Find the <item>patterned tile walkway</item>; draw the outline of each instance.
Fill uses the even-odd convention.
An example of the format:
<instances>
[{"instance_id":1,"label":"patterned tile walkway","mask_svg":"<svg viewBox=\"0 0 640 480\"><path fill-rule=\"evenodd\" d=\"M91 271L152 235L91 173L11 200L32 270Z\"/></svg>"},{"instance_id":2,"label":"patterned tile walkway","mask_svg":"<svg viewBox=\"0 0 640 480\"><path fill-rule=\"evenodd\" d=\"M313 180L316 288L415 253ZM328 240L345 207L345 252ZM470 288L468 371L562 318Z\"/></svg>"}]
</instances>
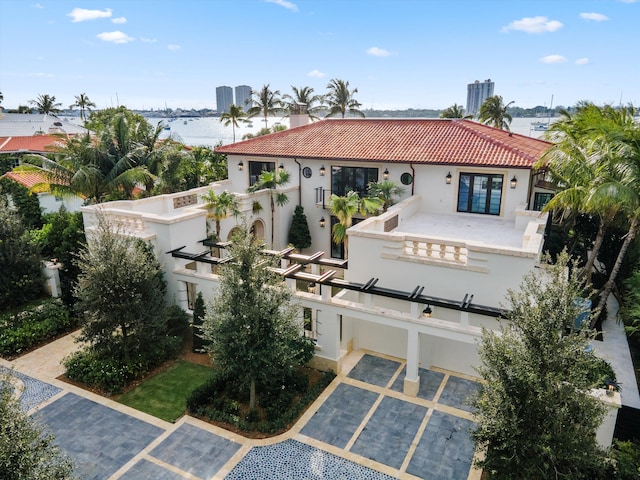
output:
<instances>
[{"instance_id":1,"label":"patterned tile walkway","mask_svg":"<svg viewBox=\"0 0 640 480\"><path fill-rule=\"evenodd\" d=\"M420 369L421 385L417 399L401 394L405 366L402 361L356 352L360 359L347 375L341 374L290 431L276 439L250 440L186 416L174 424L170 424L50 378L50 383L19 372L13 372L23 384L22 407L53 432L60 447L71 456L76 465L75 475L82 480L142 480L151 478L159 480L202 479L342 479L383 480L395 478L406 479L463 480L479 478L479 472L470 469L475 447L468 434L474 425L465 398L479 388L476 382L440 371Z\"/></svg>"}]
</instances>

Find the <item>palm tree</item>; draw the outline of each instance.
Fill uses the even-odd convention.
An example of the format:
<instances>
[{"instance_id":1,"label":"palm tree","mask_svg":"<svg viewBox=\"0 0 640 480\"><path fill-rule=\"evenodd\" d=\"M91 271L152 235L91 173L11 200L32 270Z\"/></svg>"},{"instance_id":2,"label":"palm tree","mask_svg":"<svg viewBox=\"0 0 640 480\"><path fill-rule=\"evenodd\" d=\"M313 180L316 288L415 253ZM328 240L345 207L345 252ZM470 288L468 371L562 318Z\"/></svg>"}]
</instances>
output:
<instances>
[{"instance_id":1,"label":"palm tree","mask_svg":"<svg viewBox=\"0 0 640 480\"><path fill-rule=\"evenodd\" d=\"M370 182L367 188L368 196L378 198L382 201L382 205L383 213L387 211L389 206L395 205L395 197L404 194L405 188L390 180L385 180L381 182Z\"/></svg>"},{"instance_id":2,"label":"palm tree","mask_svg":"<svg viewBox=\"0 0 640 480\"><path fill-rule=\"evenodd\" d=\"M482 104L478 113L478 118L482 123L491 125L500 129L509 130L509 126L512 120L512 116L507 111L508 107L515 102L513 100L504 106L502 96L496 95L487 98Z\"/></svg>"},{"instance_id":3,"label":"palm tree","mask_svg":"<svg viewBox=\"0 0 640 480\"><path fill-rule=\"evenodd\" d=\"M68 108L72 109L75 107L80 107L80 117L83 121L86 121L86 116L85 111L91 111L91 107L96 107L95 103L91 101L85 93L80 94L75 96L75 103Z\"/></svg>"},{"instance_id":4,"label":"palm tree","mask_svg":"<svg viewBox=\"0 0 640 480\"><path fill-rule=\"evenodd\" d=\"M468 119L474 117L471 115L464 115L465 110L462 106L455 104L451 106L442 111L439 118L461 118Z\"/></svg>"},{"instance_id":5,"label":"palm tree","mask_svg":"<svg viewBox=\"0 0 640 480\"><path fill-rule=\"evenodd\" d=\"M59 107L63 104L59 103L55 103L56 98L55 96L51 96L47 94L39 94L35 100L29 100L29 103L35 106L39 113L48 114L61 112Z\"/></svg>"},{"instance_id":6,"label":"palm tree","mask_svg":"<svg viewBox=\"0 0 640 480\"><path fill-rule=\"evenodd\" d=\"M232 215L236 217L240 214L239 205L235 194L225 191L217 195L213 189L207 192L202 198L206 203L208 209L207 218L211 218L215 220L216 234L216 239L220 241L220 232L221 228L220 224L221 220L225 219Z\"/></svg>"},{"instance_id":7,"label":"palm tree","mask_svg":"<svg viewBox=\"0 0 640 480\"><path fill-rule=\"evenodd\" d=\"M359 91L355 88L349 91L349 83L339 79L332 79L326 87L329 91L325 98L330 110L326 117L332 117L340 114L343 119L346 113L352 114L364 118L365 114L358 109L362 105L352 96Z\"/></svg>"},{"instance_id":8,"label":"palm tree","mask_svg":"<svg viewBox=\"0 0 640 480\"><path fill-rule=\"evenodd\" d=\"M288 196L282 192L277 192L278 187L281 187L287 184L290 180L290 174L287 170L280 170L277 172L262 171L257 181L247 191L251 193L266 189L270 190L271 225L271 244L273 247L274 239L274 219L275 205L284 206L289 200Z\"/></svg>"},{"instance_id":9,"label":"palm tree","mask_svg":"<svg viewBox=\"0 0 640 480\"><path fill-rule=\"evenodd\" d=\"M269 84L265 84L259 92L252 91L253 103L254 104L247 112L249 119L259 115L263 116L265 124L265 128L268 128L268 116L272 115L276 115L282 111L282 103L279 90L271 91Z\"/></svg>"},{"instance_id":10,"label":"palm tree","mask_svg":"<svg viewBox=\"0 0 640 480\"><path fill-rule=\"evenodd\" d=\"M354 215L358 213L362 215L368 215L379 212L382 207L382 200L376 197L366 197L360 198L358 194L353 191L349 191L345 196L331 195L329 203L329 208L332 214L337 218L338 222L333 225L332 232L333 241L337 244L344 244L345 257L347 257L348 247L348 240L347 231L352 225Z\"/></svg>"},{"instance_id":11,"label":"palm tree","mask_svg":"<svg viewBox=\"0 0 640 480\"><path fill-rule=\"evenodd\" d=\"M286 99L285 106L289 116L292 112L298 111L300 105L305 105L306 111L310 118L314 120L319 118L314 114L320 109L325 97L321 95L313 95L314 89L311 87L306 86L298 88L292 85L291 88L293 92L293 95L286 94L282 96L285 101Z\"/></svg>"},{"instance_id":12,"label":"palm tree","mask_svg":"<svg viewBox=\"0 0 640 480\"><path fill-rule=\"evenodd\" d=\"M233 135L233 143L235 143L235 128L239 126L239 122L244 123L248 122L246 121L247 114L241 106L237 106L233 103L229 108L228 112L225 112L221 115L220 120L226 126L232 125Z\"/></svg>"}]
</instances>

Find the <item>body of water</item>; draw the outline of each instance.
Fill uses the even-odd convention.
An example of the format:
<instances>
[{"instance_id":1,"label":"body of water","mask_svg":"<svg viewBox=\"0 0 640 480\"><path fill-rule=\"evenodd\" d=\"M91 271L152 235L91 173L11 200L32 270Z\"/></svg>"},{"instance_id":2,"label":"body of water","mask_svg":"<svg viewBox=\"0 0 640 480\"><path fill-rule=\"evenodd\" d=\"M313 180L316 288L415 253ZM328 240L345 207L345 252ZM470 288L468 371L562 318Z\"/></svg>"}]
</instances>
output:
<instances>
[{"instance_id":1,"label":"body of water","mask_svg":"<svg viewBox=\"0 0 640 480\"><path fill-rule=\"evenodd\" d=\"M166 138L170 136L176 140L191 146L203 146L215 147L218 143L227 144L233 143L233 130L231 126L224 126L219 117L195 117L193 118L177 118L173 119L161 118L146 118L154 126L160 122L169 129L163 130L161 138ZM525 118L514 118L511 124L511 132L535 138L544 138L545 131L537 131L532 128L532 123L538 121L547 122L547 119ZM242 125L235 129L235 135L236 141L240 141L245 134L249 133L256 134L264 125L264 121L254 117L251 123ZM280 124L289 127L289 118L272 117L268 119L268 127ZM81 125L80 118L70 118L71 122ZM557 119L552 118L548 120L552 123Z\"/></svg>"}]
</instances>

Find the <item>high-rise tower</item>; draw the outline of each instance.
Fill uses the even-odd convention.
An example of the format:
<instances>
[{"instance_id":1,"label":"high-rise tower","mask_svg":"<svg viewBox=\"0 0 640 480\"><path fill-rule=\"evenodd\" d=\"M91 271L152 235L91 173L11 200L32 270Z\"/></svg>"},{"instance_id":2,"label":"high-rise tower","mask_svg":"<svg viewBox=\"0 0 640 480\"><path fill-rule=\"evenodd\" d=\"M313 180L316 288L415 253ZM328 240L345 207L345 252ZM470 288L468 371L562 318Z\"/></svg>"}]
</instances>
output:
<instances>
[{"instance_id":1,"label":"high-rise tower","mask_svg":"<svg viewBox=\"0 0 640 480\"><path fill-rule=\"evenodd\" d=\"M466 115L476 115L478 112L481 106L487 98L494 95L494 82L488 79L481 83L477 80L473 83L467 85L467 94Z\"/></svg>"},{"instance_id":2,"label":"high-rise tower","mask_svg":"<svg viewBox=\"0 0 640 480\"><path fill-rule=\"evenodd\" d=\"M216 88L216 108L218 115L229 111L229 107L233 104L233 89L228 86L220 86Z\"/></svg>"},{"instance_id":3,"label":"high-rise tower","mask_svg":"<svg viewBox=\"0 0 640 480\"><path fill-rule=\"evenodd\" d=\"M250 86L244 85L240 85L235 87L235 105L242 107L245 112L246 112L253 106L252 101L252 96L251 94L252 90Z\"/></svg>"}]
</instances>

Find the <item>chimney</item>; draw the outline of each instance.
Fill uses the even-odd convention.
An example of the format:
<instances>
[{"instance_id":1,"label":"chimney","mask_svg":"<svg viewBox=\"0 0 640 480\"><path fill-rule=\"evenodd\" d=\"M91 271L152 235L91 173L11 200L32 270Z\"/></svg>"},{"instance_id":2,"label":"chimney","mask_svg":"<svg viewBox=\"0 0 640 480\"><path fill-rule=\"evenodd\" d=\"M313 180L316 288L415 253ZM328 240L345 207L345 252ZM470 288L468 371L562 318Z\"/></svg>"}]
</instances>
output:
<instances>
[{"instance_id":1,"label":"chimney","mask_svg":"<svg viewBox=\"0 0 640 480\"><path fill-rule=\"evenodd\" d=\"M297 103L297 102L292 105L290 113L290 128L295 128L301 126L307 125L309 122L309 117L307 109L307 104L303 103Z\"/></svg>"}]
</instances>

